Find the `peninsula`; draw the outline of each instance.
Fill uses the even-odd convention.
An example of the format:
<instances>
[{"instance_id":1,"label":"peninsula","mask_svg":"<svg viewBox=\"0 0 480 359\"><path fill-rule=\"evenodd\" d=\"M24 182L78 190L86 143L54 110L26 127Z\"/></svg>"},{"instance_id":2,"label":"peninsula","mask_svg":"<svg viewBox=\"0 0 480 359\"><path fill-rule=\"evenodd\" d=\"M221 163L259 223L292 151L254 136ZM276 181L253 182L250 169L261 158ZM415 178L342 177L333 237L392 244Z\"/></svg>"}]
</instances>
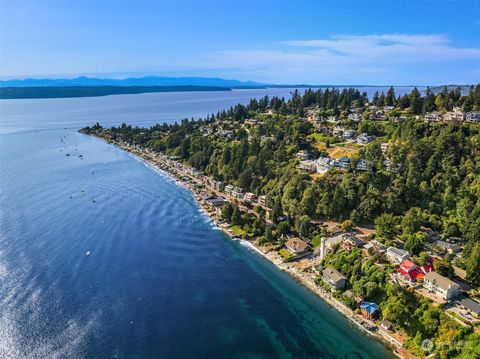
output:
<instances>
[{"instance_id":1,"label":"peninsula","mask_svg":"<svg viewBox=\"0 0 480 359\"><path fill-rule=\"evenodd\" d=\"M460 89L444 89L436 95L428 88L423 95L415 88L410 94L397 97L393 88L370 99L366 95L353 88L340 91L335 89L295 91L289 100L265 97L194 121L184 120L178 124L138 128L125 125L108 129L99 124L81 129L82 133L96 136L140 157L186 184L211 217L228 235L268 258L280 268L287 271L366 331L388 343L399 357L412 358L435 354L442 358L473 358L480 352L480 182L480 84L463 93Z\"/></svg>"}]
</instances>

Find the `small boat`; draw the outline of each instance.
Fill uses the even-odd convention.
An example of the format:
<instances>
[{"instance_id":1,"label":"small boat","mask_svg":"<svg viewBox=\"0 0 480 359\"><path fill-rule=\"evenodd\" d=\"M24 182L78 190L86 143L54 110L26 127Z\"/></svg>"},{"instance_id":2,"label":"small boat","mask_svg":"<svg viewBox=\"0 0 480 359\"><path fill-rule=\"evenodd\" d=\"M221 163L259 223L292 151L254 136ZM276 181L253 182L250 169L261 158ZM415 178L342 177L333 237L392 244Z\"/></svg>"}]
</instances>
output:
<instances>
[{"instance_id":1,"label":"small boat","mask_svg":"<svg viewBox=\"0 0 480 359\"><path fill-rule=\"evenodd\" d=\"M92 202L95 203L96 201L96 199L93 199Z\"/></svg>"},{"instance_id":2,"label":"small boat","mask_svg":"<svg viewBox=\"0 0 480 359\"><path fill-rule=\"evenodd\" d=\"M88 256L91 254L90 250L89 252L88 250L85 255Z\"/></svg>"}]
</instances>

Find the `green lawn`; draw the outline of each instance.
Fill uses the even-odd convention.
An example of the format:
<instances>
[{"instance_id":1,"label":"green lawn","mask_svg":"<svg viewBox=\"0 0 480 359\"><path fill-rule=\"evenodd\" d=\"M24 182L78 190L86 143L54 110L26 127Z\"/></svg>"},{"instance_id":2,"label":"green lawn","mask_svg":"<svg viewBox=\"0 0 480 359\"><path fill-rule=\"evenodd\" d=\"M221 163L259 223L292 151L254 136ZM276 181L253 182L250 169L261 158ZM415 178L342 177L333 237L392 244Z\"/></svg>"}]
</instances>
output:
<instances>
[{"instance_id":1,"label":"green lawn","mask_svg":"<svg viewBox=\"0 0 480 359\"><path fill-rule=\"evenodd\" d=\"M292 259L292 255L283 248L279 250L279 254L286 260L290 259L291 257Z\"/></svg>"},{"instance_id":2,"label":"green lawn","mask_svg":"<svg viewBox=\"0 0 480 359\"><path fill-rule=\"evenodd\" d=\"M314 247L318 247L321 243L321 237L319 236L315 236L312 240L311 242Z\"/></svg>"},{"instance_id":3,"label":"green lawn","mask_svg":"<svg viewBox=\"0 0 480 359\"><path fill-rule=\"evenodd\" d=\"M231 227L230 228L234 234L238 236L241 236L246 232L237 225L235 225Z\"/></svg>"}]
</instances>

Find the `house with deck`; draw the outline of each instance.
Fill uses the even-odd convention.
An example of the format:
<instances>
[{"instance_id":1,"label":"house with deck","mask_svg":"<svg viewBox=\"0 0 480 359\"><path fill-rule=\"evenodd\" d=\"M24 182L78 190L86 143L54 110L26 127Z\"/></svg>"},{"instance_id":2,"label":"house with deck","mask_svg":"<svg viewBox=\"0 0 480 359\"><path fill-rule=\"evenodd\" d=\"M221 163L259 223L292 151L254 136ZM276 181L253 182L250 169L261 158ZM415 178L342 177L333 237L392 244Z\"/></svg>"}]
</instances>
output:
<instances>
[{"instance_id":1,"label":"house with deck","mask_svg":"<svg viewBox=\"0 0 480 359\"><path fill-rule=\"evenodd\" d=\"M443 119L443 115L441 112L435 111L436 112L432 112L426 113L424 117L425 121L430 122L437 122L442 120Z\"/></svg>"},{"instance_id":2,"label":"house with deck","mask_svg":"<svg viewBox=\"0 0 480 359\"><path fill-rule=\"evenodd\" d=\"M445 113L443 117L444 121L463 121L465 116L463 112L459 111L452 111Z\"/></svg>"}]
</instances>

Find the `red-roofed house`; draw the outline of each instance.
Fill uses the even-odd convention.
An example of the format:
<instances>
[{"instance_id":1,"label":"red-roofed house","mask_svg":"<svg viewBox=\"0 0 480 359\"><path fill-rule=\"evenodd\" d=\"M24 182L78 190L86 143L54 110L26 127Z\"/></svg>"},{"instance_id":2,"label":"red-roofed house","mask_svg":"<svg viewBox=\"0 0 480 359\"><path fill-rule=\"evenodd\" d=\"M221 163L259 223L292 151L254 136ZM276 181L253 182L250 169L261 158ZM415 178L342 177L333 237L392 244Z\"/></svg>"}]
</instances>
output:
<instances>
[{"instance_id":1,"label":"red-roofed house","mask_svg":"<svg viewBox=\"0 0 480 359\"><path fill-rule=\"evenodd\" d=\"M396 270L401 277L407 281L413 282L421 279L429 272L433 270L433 265L429 263L422 266L418 266L409 260L405 259Z\"/></svg>"}]
</instances>

